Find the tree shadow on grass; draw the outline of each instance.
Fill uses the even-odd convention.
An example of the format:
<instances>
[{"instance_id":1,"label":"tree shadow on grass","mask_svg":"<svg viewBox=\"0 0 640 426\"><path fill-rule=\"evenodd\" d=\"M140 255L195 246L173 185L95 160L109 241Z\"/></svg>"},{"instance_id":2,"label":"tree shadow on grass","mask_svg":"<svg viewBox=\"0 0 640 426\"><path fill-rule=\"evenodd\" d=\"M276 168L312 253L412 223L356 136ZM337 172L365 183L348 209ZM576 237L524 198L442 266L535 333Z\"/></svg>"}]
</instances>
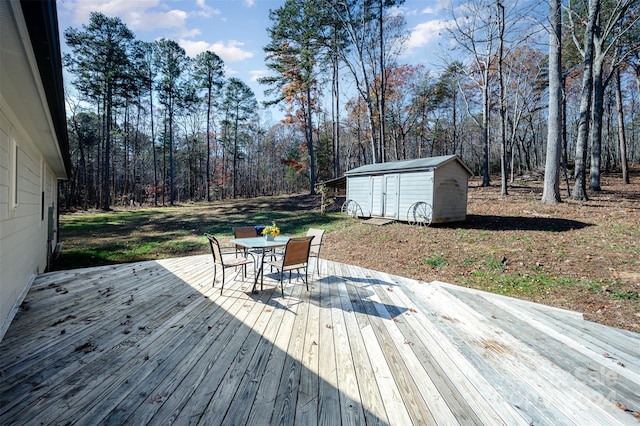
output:
<instances>
[{"instance_id":1,"label":"tree shadow on grass","mask_svg":"<svg viewBox=\"0 0 640 426\"><path fill-rule=\"evenodd\" d=\"M464 229L477 229L495 231L507 231L511 230L532 231L559 232L565 232L584 228L594 225L592 224L569 219L546 217L505 216L504 216L492 215L467 215L465 222L459 222L443 224L433 224L441 228Z\"/></svg>"}]
</instances>

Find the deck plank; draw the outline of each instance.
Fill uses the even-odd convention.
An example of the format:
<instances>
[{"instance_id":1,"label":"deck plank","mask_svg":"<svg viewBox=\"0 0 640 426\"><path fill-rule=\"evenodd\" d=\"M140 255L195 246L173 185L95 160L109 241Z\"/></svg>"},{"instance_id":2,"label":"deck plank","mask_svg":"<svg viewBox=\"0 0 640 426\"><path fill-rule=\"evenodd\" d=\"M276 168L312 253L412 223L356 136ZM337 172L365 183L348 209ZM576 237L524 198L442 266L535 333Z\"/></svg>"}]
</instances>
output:
<instances>
[{"instance_id":1,"label":"deck plank","mask_svg":"<svg viewBox=\"0 0 640 426\"><path fill-rule=\"evenodd\" d=\"M282 317L277 327L277 332L274 338L271 353L266 361L262 377L259 383L255 398L252 403L245 408L249 412L247 424L258 424L268 422L273 416L276 410L276 402L282 398L286 398L289 392L282 395L279 389L284 372L289 362L295 363L295 348L289 349L292 340L298 342L297 338L292 339L292 335L299 333L306 327L306 313L304 308L298 311L300 304L293 304L291 309L281 309ZM297 289L288 297L297 299L302 291L299 285ZM290 377L296 377L295 370L289 366L288 371L294 370ZM296 379L286 383L295 383Z\"/></svg>"},{"instance_id":2,"label":"deck plank","mask_svg":"<svg viewBox=\"0 0 640 426\"><path fill-rule=\"evenodd\" d=\"M243 297L238 297L238 290L230 294L228 289L222 296L216 288L213 295L209 297L211 309L215 312L208 317L207 328L209 332L200 344L199 350L193 353L188 363L181 365L180 370L174 370L175 376L168 376L162 386L157 388L143 410L139 408L132 413L127 421L131 424L145 424L149 421L154 424L165 423L171 423L183 418L182 413L184 407L188 404L211 369L219 368L216 364L227 343L232 339L239 326L238 322L242 320L248 313L246 309L247 299ZM256 305L262 304L264 300L260 298L256 300Z\"/></svg>"},{"instance_id":3,"label":"deck plank","mask_svg":"<svg viewBox=\"0 0 640 426\"><path fill-rule=\"evenodd\" d=\"M316 423L318 419L318 395L319 383L318 370L320 363L318 344L320 340L320 299L326 296L324 287L311 282L312 293L309 297L307 309L301 309L296 318L294 332L287 352L292 356L287 361L285 370L287 381L283 381L280 387L281 391L278 395L286 397L281 402L276 400L277 416L272 423L285 424L294 423L303 425ZM284 418L290 421L285 423Z\"/></svg>"},{"instance_id":4,"label":"deck plank","mask_svg":"<svg viewBox=\"0 0 640 426\"><path fill-rule=\"evenodd\" d=\"M251 424L529 424L638 424L632 414L640 409L640 335L584 321L580 314L436 282L430 284L336 262L320 261L320 277L311 275L309 292L299 281L286 284L283 299L274 274L265 274L264 292L251 294L253 275L228 280L221 295L219 282L213 288L211 256L195 256L43 274L37 277L0 345L0 424Z\"/></svg>"},{"instance_id":5,"label":"deck plank","mask_svg":"<svg viewBox=\"0 0 640 426\"><path fill-rule=\"evenodd\" d=\"M318 373L319 380L318 387L318 424L340 424L341 414L340 400L337 373L336 351L341 349L336 347L335 344L331 314L332 302L335 303L331 294L331 285L324 286L320 291L319 305L320 307L320 314L318 347L320 363L319 362Z\"/></svg>"},{"instance_id":6,"label":"deck plank","mask_svg":"<svg viewBox=\"0 0 640 426\"><path fill-rule=\"evenodd\" d=\"M363 339L357 318L358 314L354 306L359 301L352 285L340 280L333 280L338 287L346 327L348 335L351 356L363 411L364 419L368 425L389 424L388 414L384 411L384 404L382 396L376 382L376 373L371 363L367 349L368 345L375 343Z\"/></svg>"},{"instance_id":7,"label":"deck plank","mask_svg":"<svg viewBox=\"0 0 640 426\"><path fill-rule=\"evenodd\" d=\"M353 349L345 321L344 300L339 288L345 284L342 280L337 280L329 285L331 297L331 321L334 340L337 379L340 401L341 424L346 425L360 425L365 422L360 393L358 385L354 360Z\"/></svg>"}]
</instances>

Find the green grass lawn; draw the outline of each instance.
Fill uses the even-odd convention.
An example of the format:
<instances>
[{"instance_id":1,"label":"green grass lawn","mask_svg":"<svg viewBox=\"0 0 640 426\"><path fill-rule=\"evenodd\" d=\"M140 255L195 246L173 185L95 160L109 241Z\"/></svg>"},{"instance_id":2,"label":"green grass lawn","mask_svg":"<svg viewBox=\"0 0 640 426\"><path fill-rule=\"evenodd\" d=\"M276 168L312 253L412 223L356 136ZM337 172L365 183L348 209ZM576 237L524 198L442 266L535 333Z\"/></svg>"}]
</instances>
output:
<instances>
[{"instance_id":1,"label":"green grass lawn","mask_svg":"<svg viewBox=\"0 0 640 426\"><path fill-rule=\"evenodd\" d=\"M91 213L68 214L60 216L60 240L63 244L63 255L52 265L55 270L191 255L209 253L209 248L203 233L215 234L223 242L232 237L232 228L236 226L277 224L285 235L303 235L311 227L318 227L329 230L344 220L339 213L321 214L316 210L296 209L295 203L285 202L279 197L242 201L229 201L203 204Z\"/></svg>"}]
</instances>

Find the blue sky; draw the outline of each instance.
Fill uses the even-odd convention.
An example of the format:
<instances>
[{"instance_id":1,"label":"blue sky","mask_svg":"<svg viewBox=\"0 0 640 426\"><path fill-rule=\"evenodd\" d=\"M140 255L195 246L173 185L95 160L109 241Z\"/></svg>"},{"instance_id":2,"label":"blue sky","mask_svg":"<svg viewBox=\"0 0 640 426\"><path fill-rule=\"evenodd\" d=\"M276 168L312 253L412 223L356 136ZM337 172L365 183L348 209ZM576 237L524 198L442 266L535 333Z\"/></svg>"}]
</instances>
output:
<instances>
[{"instance_id":1,"label":"blue sky","mask_svg":"<svg viewBox=\"0 0 640 426\"><path fill-rule=\"evenodd\" d=\"M91 11L98 11L108 16L118 16L136 35L139 40L151 41L166 37L179 43L191 58L205 50L212 50L225 61L227 77L236 76L251 86L259 100L264 100L264 87L259 85L256 80L267 72L262 48L269 42L266 30L270 25L269 10L279 8L285 0L58 0L59 23L61 32L70 27L78 27L87 23ZM445 26L443 21L445 1L407 0L397 11L405 16L410 35L402 62L415 64L424 62L429 69L435 67L427 61L435 61L434 53L440 40L439 32ZM67 49L62 38L63 50Z\"/></svg>"}]
</instances>

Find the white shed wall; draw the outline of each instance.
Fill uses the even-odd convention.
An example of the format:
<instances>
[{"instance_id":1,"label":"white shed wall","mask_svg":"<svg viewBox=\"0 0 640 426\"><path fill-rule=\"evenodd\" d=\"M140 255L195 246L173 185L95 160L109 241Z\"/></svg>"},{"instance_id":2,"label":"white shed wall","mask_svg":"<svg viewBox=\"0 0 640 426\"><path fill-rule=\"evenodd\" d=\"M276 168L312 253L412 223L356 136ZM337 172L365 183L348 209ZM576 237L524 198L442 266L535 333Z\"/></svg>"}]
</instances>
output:
<instances>
[{"instance_id":1,"label":"white shed wall","mask_svg":"<svg viewBox=\"0 0 640 426\"><path fill-rule=\"evenodd\" d=\"M362 211L361 215L368 218L371 214L371 193L372 185L370 176L359 176L355 177L351 177L347 178L347 191L346 200L353 200L358 203Z\"/></svg>"},{"instance_id":2,"label":"white shed wall","mask_svg":"<svg viewBox=\"0 0 640 426\"><path fill-rule=\"evenodd\" d=\"M416 202L425 202L432 205L433 199L433 171L403 173L400 174L400 180L399 203L398 207L399 213L399 219L404 221L408 220L407 214L410 207Z\"/></svg>"},{"instance_id":3,"label":"white shed wall","mask_svg":"<svg viewBox=\"0 0 640 426\"><path fill-rule=\"evenodd\" d=\"M468 176L467 172L461 165L456 162L451 162L437 169L434 181L434 195L432 223L441 223L448 222L461 221L466 220L468 187Z\"/></svg>"}]
</instances>

